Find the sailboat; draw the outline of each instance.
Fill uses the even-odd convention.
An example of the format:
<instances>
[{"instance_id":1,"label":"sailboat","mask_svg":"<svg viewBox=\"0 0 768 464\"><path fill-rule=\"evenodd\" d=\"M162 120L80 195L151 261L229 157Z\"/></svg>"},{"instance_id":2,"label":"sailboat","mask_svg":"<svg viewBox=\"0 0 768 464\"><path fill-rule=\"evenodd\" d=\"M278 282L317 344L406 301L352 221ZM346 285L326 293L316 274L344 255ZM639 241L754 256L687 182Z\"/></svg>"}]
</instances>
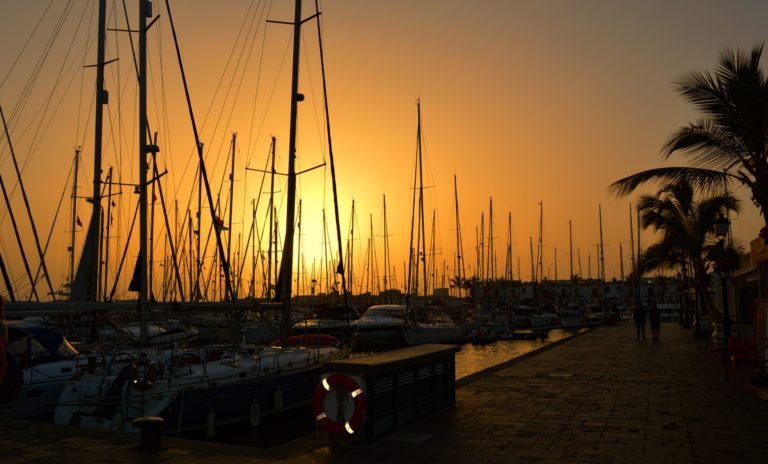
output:
<instances>
[{"instance_id":1,"label":"sailboat","mask_svg":"<svg viewBox=\"0 0 768 464\"><path fill-rule=\"evenodd\" d=\"M54 411L54 407L64 385L81 371L96 368L96 356L92 353L81 355L63 335L42 325L38 319L34 321L9 321L6 353L0 353L12 360L20 375L18 389L13 396L0 399L0 416L5 416L36 419L49 419ZM81 259L77 278L72 277L73 270L70 271L69 294L71 303L58 301L50 283L42 252L40 257L53 302L15 302L11 287L6 278L6 286L13 302L5 304L9 314L18 316L20 312L41 317L47 314L86 309L82 301L95 302L97 289L95 269L98 261L98 236L101 218L100 191L102 128L102 115L107 93L104 89L104 43L106 0L101 0L99 4L96 97L94 149L95 155L95 172L92 222L88 230L89 238ZM3 127L10 147L10 133L4 115L2 115ZM74 251L74 223L76 215L73 205L73 237L70 252ZM75 176L72 199L75 204L77 180ZM80 152L78 147L75 157L75 174ZM27 209L33 229L34 225L29 209ZM32 292L36 295L34 281L32 281ZM74 254L69 267L74 268ZM9 214L13 214L9 205Z\"/></svg>"},{"instance_id":2,"label":"sailboat","mask_svg":"<svg viewBox=\"0 0 768 464\"><path fill-rule=\"evenodd\" d=\"M414 178L419 180L414 191L412 218L411 243L410 249L416 251L410 253L409 271L405 310L407 321L402 330L405 343L410 346L429 343L452 343L458 341L463 331L461 327L456 324L447 316L429 307L428 299L427 260L427 255L425 235L422 158L421 103L417 99L417 157ZM423 305L420 309L418 303L419 287L419 275L420 271L422 275L423 293ZM414 235L416 236L416 248L412 247Z\"/></svg>"},{"instance_id":3,"label":"sailboat","mask_svg":"<svg viewBox=\"0 0 768 464\"><path fill-rule=\"evenodd\" d=\"M63 386L80 369L85 369L87 360L79 358L77 351L62 334L30 322L8 321L7 326L8 331L7 348L8 357L15 364L14 369L8 371L5 388L0 388L0 417L12 417L28 419L49 419ZM12 371L17 377L12 379Z\"/></svg>"},{"instance_id":4,"label":"sailboat","mask_svg":"<svg viewBox=\"0 0 768 464\"><path fill-rule=\"evenodd\" d=\"M286 224L282 259L277 287L278 305L282 309L281 338L284 346L239 347L222 350L212 349L201 351L182 350L154 354L146 352L128 366L106 375L85 374L64 386L54 417L56 423L129 432L136 432L131 419L143 416L158 416L164 419L164 433L178 433L205 430L208 435L214 433L215 427L227 424L248 423L253 426L259 425L263 417L273 415L308 404L320 377L322 367L325 362L345 356L347 351L338 347L322 346L287 346L291 315L293 245L296 186L296 172L295 167L297 104L301 99L298 90L298 75L301 24L309 20L301 17L301 0L296 0L294 37ZM229 302L214 305L220 310L237 307L235 296L227 280ZM146 271L141 270L141 309L148 305L146 290ZM142 6L139 27L141 44L145 43L147 18ZM146 64L140 61L140 72L145 73ZM173 19L169 10L168 17L173 31ZM198 139L198 153L202 159L200 144ZM139 106L144 110L146 103L141 101ZM140 127L139 134L145 133L145 127ZM142 111L140 117L143 123L145 116ZM204 166L201 173L206 180ZM222 252L222 263L227 263ZM142 327L147 322L142 317Z\"/></svg>"}]
</instances>

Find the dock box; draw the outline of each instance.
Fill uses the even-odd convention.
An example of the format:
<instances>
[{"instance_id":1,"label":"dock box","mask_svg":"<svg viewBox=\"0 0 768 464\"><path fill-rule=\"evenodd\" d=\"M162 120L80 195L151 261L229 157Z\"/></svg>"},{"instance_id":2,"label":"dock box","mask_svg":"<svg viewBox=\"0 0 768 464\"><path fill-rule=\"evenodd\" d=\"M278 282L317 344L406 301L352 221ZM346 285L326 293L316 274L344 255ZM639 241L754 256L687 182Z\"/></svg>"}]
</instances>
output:
<instances>
[{"instance_id":1,"label":"dock box","mask_svg":"<svg viewBox=\"0 0 768 464\"><path fill-rule=\"evenodd\" d=\"M365 416L361 431L362 439L366 442L371 442L435 411L455 404L455 353L461 349L456 345L426 344L375 354L368 356L337 361L327 363L324 370L328 373L345 375L357 379L365 396L366 405Z\"/></svg>"}]
</instances>

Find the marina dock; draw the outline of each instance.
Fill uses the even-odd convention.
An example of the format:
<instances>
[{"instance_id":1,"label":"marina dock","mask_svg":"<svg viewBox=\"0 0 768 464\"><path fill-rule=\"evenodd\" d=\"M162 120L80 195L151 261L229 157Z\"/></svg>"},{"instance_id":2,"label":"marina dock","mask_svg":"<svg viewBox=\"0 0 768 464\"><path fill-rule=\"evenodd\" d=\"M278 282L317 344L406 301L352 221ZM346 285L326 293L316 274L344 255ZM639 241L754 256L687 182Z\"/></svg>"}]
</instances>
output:
<instances>
[{"instance_id":1,"label":"marina dock","mask_svg":"<svg viewBox=\"0 0 768 464\"><path fill-rule=\"evenodd\" d=\"M768 452L768 395L743 384L745 377L741 374L734 383L726 380L726 367L720 363L720 354L674 322L662 324L661 341L635 341L634 326L626 322L613 326L604 326L458 381L454 408L444 409L373 443L361 445L332 442L324 432L318 432L274 448L259 448L168 438L162 438L163 451L151 454L137 451L138 436L0 418L2 441L0 464L49 463L203 463L333 463L452 462L483 463L515 463L592 462L605 463L650 462L744 463L764 461Z\"/></svg>"}]
</instances>

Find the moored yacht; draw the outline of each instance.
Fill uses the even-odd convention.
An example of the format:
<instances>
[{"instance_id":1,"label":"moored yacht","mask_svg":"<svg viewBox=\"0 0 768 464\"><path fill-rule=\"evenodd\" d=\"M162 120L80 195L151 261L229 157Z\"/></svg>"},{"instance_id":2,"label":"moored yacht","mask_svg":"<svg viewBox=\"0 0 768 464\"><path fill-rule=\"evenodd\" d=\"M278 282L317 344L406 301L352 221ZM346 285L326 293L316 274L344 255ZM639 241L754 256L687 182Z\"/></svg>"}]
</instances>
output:
<instances>
[{"instance_id":1,"label":"moored yacht","mask_svg":"<svg viewBox=\"0 0 768 464\"><path fill-rule=\"evenodd\" d=\"M6 350L14 365L6 375L5 398L0 398L0 416L30 419L50 417L65 383L76 375L78 368L78 352L62 334L36 324L22 321L8 321L8 342ZM12 389L11 383L15 384Z\"/></svg>"},{"instance_id":2,"label":"moored yacht","mask_svg":"<svg viewBox=\"0 0 768 464\"><path fill-rule=\"evenodd\" d=\"M112 375L85 374L66 384L61 393L54 417L56 424L129 432L138 432L131 422L134 418L145 416L158 416L164 419L164 433L169 434L205 430L210 433L218 426L242 422L255 426L260 424L261 418L308 404L320 377L322 365L327 361L345 355L336 347L261 347L256 349L199 352L180 352L157 357L142 355Z\"/></svg>"},{"instance_id":3,"label":"moored yacht","mask_svg":"<svg viewBox=\"0 0 768 464\"><path fill-rule=\"evenodd\" d=\"M323 306L316 309L307 317L293 324L292 329L294 334L326 334L343 339L353 331L352 323L361 317L359 313L354 307L336 306Z\"/></svg>"},{"instance_id":4,"label":"moored yacht","mask_svg":"<svg viewBox=\"0 0 768 464\"><path fill-rule=\"evenodd\" d=\"M357 332L356 345L365 347L392 346L402 344L403 340L403 329L405 325L406 309L406 305L387 304L389 305L376 305L369 307L359 319L351 322L350 324Z\"/></svg>"},{"instance_id":5,"label":"moored yacht","mask_svg":"<svg viewBox=\"0 0 768 464\"><path fill-rule=\"evenodd\" d=\"M430 320L427 322L422 322L407 324L403 329L403 334L406 344L410 346L431 343L455 343L460 341L463 332L463 328L453 322L448 316L437 313L433 310L430 313Z\"/></svg>"}]
</instances>

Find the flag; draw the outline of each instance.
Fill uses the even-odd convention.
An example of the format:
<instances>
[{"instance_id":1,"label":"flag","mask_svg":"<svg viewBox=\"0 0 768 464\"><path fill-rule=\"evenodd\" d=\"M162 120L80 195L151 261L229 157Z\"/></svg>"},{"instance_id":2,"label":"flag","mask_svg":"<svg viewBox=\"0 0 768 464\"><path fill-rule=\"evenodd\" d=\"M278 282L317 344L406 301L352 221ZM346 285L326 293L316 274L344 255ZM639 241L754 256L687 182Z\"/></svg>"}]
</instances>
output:
<instances>
[{"instance_id":1,"label":"flag","mask_svg":"<svg viewBox=\"0 0 768 464\"><path fill-rule=\"evenodd\" d=\"M78 215L76 218L76 224L81 227L83 226L79 217Z\"/></svg>"},{"instance_id":2,"label":"flag","mask_svg":"<svg viewBox=\"0 0 768 464\"><path fill-rule=\"evenodd\" d=\"M219 218L218 216L214 216L214 223L216 227L220 230L228 230L228 229L225 225L224 227L224 223L223 219Z\"/></svg>"}]
</instances>

